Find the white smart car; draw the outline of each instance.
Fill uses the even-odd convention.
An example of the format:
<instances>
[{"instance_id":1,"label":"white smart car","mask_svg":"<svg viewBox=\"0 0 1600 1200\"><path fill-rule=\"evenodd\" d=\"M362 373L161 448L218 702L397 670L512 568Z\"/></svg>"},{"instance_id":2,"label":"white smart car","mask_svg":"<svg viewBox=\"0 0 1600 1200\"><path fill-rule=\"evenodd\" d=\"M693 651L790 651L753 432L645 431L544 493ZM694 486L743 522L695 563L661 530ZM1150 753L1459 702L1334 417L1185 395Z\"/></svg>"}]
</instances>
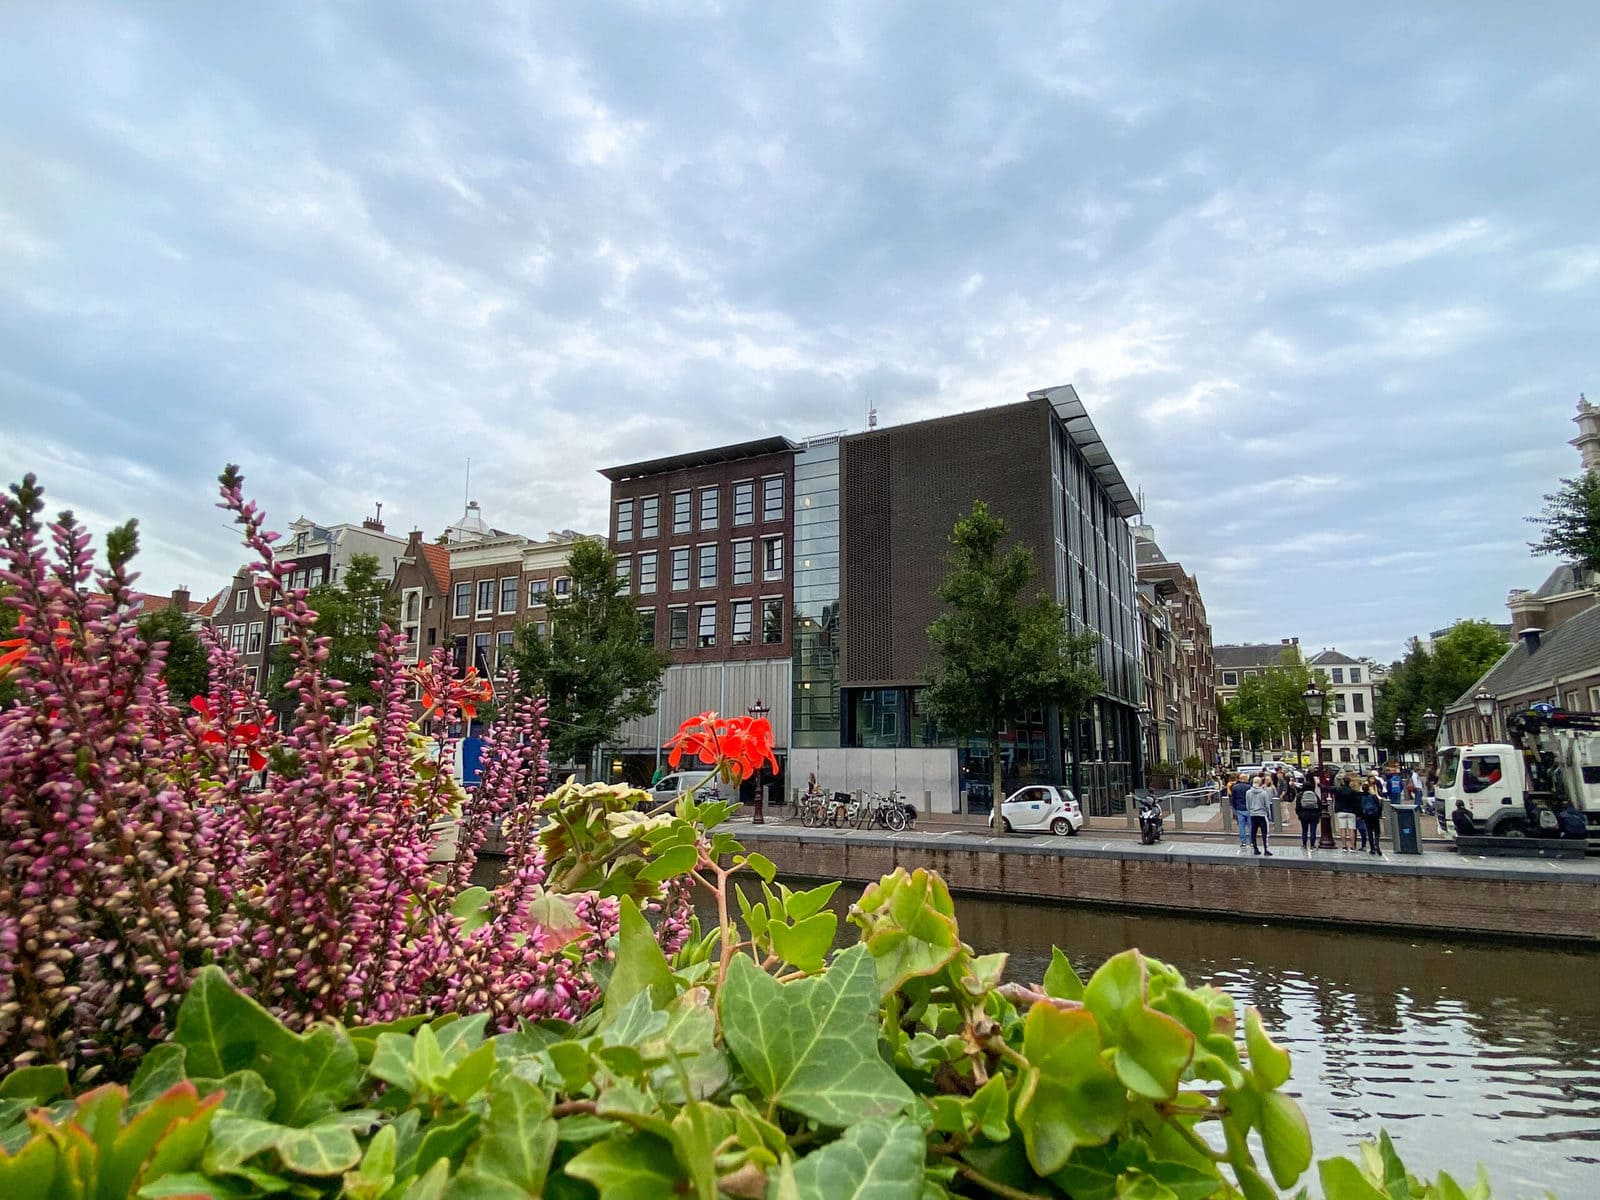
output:
<instances>
[{"instance_id":1,"label":"white smart car","mask_svg":"<svg viewBox=\"0 0 1600 1200\"><path fill-rule=\"evenodd\" d=\"M1001 809L1006 832L1048 832L1058 835L1076 835L1085 822L1079 803L1070 790L1052 785L1030 785L1019 789L1004 801ZM992 813L988 822L993 828L995 818Z\"/></svg>"}]
</instances>

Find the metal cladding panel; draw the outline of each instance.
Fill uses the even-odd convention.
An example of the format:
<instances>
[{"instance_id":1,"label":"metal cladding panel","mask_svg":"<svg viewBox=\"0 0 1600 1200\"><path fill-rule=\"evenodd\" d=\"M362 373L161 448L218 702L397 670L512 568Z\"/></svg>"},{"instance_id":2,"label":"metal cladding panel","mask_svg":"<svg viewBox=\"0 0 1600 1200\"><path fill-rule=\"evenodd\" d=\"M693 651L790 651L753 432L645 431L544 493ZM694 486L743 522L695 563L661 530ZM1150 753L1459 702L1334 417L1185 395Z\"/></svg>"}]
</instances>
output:
<instances>
[{"instance_id":1,"label":"metal cladding panel","mask_svg":"<svg viewBox=\"0 0 1600 1200\"><path fill-rule=\"evenodd\" d=\"M786 658L767 660L676 664L669 666L662 679L663 690L656 713L627 722L618 730L617 748L649 751L672 735L686 718L707 711L715 711L728 716L742 716L757 699L767 704L776 746L786 747L790 725L792 660Z\"/></svg>"},{"instance_id":2,"label":"metal cladding panel","mask_svg":"<svg viewBox=\"0 0 1600 1200\"><path fill-rule=\"evenodd\" d=\"M843 617L842 683L853 686L915 684L924 678L931 658L926 630L942 609L936 591L948 569L949 535L957 519L981 499L1008 524L1008 546L1021 543L1032 550L1039 585L1048 591L1053 577L1049 404L1041 399L848 437L841 445L841 605Z\"/></svg>"}]
</instances>

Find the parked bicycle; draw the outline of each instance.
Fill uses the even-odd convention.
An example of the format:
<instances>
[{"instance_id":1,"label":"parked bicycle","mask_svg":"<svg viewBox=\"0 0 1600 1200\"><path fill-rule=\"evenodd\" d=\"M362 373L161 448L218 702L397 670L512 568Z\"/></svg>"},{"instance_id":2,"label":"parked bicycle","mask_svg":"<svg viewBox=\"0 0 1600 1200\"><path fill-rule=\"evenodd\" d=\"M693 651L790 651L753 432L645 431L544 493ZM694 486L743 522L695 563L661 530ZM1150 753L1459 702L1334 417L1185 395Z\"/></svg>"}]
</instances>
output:
<instances>
[{"instance_id":1,"label":"parked bicycle","mask_svg":"<svg viewBox=\"0 0 1600 1200\"><path fill-rule=\"evenodd\" d=\"M858 827L879 827L895 832L905 831L908 824L905 808L897 792L892 791L886 795L874 793L861 806Z\"/></svg>"}]
</instances>

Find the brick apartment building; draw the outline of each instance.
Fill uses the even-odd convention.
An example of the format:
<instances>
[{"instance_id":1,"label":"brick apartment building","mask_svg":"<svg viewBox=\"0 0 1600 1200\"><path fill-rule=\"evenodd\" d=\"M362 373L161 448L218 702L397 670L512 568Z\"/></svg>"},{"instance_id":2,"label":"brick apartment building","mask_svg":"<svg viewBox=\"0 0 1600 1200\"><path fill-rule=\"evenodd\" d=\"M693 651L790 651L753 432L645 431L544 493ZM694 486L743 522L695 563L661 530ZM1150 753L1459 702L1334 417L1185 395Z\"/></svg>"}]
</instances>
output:
<instances>
[{"instance_id":1,"label":"brick apartment building","mask_svg":"<svg viewBox=\"0 0 1600 1200\"><path fill-rule=\"evenodd\" d=\"M1169 761L1178 763L1195 756L1208 765L1218 762L1219 739L1213 640L1197 577L1186 572L1181 563L1166 559L1149 525L1134 526L1138 579L1142 593L1148 592L1149 602L1165 608L1168 633L1172 641L1174 686L1158 703L1147 701L1152 725L1163 730L1162 737L1170 752Z\"/></svg>"}]
</instances>

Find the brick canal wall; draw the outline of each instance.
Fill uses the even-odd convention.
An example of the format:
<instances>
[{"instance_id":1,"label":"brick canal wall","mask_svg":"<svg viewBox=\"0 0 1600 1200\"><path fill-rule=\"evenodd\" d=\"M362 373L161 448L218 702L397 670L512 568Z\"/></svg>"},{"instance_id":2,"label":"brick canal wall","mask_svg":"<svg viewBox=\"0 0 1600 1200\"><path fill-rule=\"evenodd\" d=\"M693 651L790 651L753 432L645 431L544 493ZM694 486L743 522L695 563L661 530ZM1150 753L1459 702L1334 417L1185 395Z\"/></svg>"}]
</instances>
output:
<instances>
[{"instance_id":1,"label":"brick canal wall","mask_svg":"<svg viewBox=\"0 0 1600 1200\"><path fill-rule=\"evenodd\" d=\"M1064 841L1001 846L982 840L942 836L847 834L811 835L797 828L740 826L736 834L747 848L769 856L783 875L870 883L898 867L935 869L953 891L994 899L1004 897L1276 921L1309 922L1368 928L1423 929L1541 941L1552 939L1600 946L1600 872L1589 863L1563 873L1542 862L1476 865L1452 859L1435 866L1416 859L1359 860L1353 855L1306 860L1281 854L1271 859L1194 856L1131 844L1111 848Z\"/></svg>"}]
</instances>

